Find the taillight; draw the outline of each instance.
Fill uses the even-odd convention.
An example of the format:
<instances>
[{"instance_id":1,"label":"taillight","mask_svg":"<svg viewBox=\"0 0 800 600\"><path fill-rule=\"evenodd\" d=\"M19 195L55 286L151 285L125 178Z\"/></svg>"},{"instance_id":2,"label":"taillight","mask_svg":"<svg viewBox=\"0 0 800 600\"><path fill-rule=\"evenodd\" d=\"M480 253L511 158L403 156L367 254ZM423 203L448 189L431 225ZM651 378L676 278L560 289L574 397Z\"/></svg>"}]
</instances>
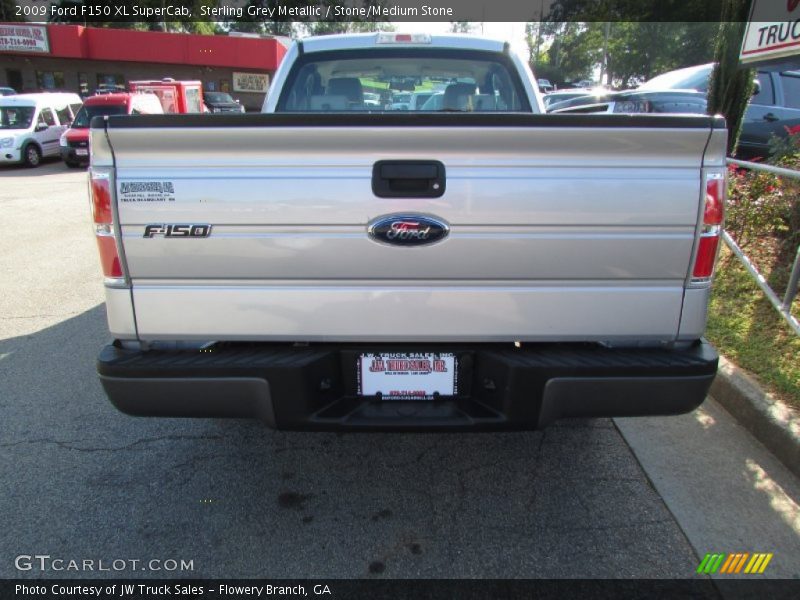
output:
<instances>
[{"instance_id":1,"label":"taillight","mask_svg":"<svg viewBox=\"0 0 800 600\"><path fill-rule=\"evenodd\" d=\"M90 184L91 204L96 238L103 272L106 278L120 280L124 279L114 232L113 216L109 172L90 170Z\"/></svg>"},{"instance_id":2,"label":"taillight","mask_svg":"<svg viewBox=\"0 0 800 600\"><path fill-rule=\"evenodd\" d=\"M113 218L111 206L110 182L107 173L103 173L92 171L90 177L93 220L96 225L111 225L113 222Z\"/></svg>"},{"instance_id":3,"label":"taillight","mask_svg":"<svg viewBox=\"0 0 800 600\"><path fill-rule=\"evenodd\" d=\"M721 226L724 218L724 186L724 176L720 174L708 174L706 180L706 195L704 211L704 225L716 225Z\"/></svg>"},{"instance_id":4,"label":"taillight","mask_svg":"<svg viewBox=\"0 0 800 600\"><path fill-rule=\"evenodd\" d=\"M723 173L706 173L706 182L705 199L703 215L703 223L692 275L692 281L696 283L705 282L712 277L717 254L724 216L725 190L725 181Z\"/></svg>"},{"instance_id":5,"label":"taillight","mask_svg":"<svg viewBox=\"0 0 800 600\"><path fill-rule=\"evenodd\" d=\"M719 239L719 235L704 235L700 239L693 274L693 280L708 280L713 274Z\"/></svg>"},{"instance_id":6,"label":"taillight","mask_svg":"<svg viewBox=\"0 0 800 600\"><path fill-rule=\"evenodd\" d=\"M103 272L106 277L118 279L122 277L121 265L117 251L115 238L111 235L97 233L96 238Z\"/></svg>"}]
</instances>

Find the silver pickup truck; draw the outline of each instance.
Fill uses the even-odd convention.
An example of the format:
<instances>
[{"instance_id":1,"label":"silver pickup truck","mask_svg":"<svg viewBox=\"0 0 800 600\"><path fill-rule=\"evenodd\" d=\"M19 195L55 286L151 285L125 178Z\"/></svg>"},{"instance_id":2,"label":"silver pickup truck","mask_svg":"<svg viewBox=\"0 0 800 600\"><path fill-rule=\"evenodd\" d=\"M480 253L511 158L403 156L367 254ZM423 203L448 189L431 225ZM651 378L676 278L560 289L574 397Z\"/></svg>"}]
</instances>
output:
<instances>
[{"instance_id":1,"label":"silver pickup truck","mask_svg":"<svg viewBox=\"0 0 800 600\"><path fill-rule=\"evenodd\" d=\"M164 115L98 118L92 121L90 187L113 342L101 350L97 367L104 390L117 408L134 416L257 417L274 428L315 430L534 429L561 417L678 414L701 404L717 370L717 354L702 338L723 212L726 132L722 118L699 116L545 115L532 73L502 42L462 36L371 34L312 38L294 44L276 74L261 115ZM430 95L418 110L392 109L395 92Z\"/></svg>"}]
</instances>

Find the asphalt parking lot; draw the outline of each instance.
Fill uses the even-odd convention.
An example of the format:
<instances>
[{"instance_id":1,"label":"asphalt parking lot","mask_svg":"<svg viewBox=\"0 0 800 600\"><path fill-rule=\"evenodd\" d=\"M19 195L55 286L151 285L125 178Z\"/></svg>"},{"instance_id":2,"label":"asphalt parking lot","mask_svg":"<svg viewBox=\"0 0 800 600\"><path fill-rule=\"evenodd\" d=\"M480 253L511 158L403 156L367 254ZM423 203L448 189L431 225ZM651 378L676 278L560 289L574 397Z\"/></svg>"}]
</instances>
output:
<instances>
[{"instance_id":1,"label":"asphalt parking lot","mask_svg":"<svg viewBox=\"0 0 800 600\"><path fill-rule=\"evenodd\" d=\"M36 169L0 168L0 218L5 230L0 242L0 459L2 534L0 538L0 577L123 576L342 578L358 577L483 578L573 577L678 578L693 576L703 552L703 536L691 522L692 489L696 481L671 466L657 444L680 446L680 421L671 420L669 437L656 419L618 424L609 419L563 421L542 432L499 434L343 434L275 432L251 421L139 419L120 414L107 402L94 373L95 354L108 339L99 264L91 231L85 172L53 162ZM774 571L800 577L800 515L796 482L758 453L750 455L785 494L780 511L765 496L752 520L770 519L785 538L782 555L776 551ZM19 555L49 555L53 560L126 560L126 568L115 572L19 570ZM142 566L152 560L192 561L192 569L167 573ZM744 551L722 533L717 551ZM687 428L703 420L689 415Z\"/></svg>"}]
</instances>

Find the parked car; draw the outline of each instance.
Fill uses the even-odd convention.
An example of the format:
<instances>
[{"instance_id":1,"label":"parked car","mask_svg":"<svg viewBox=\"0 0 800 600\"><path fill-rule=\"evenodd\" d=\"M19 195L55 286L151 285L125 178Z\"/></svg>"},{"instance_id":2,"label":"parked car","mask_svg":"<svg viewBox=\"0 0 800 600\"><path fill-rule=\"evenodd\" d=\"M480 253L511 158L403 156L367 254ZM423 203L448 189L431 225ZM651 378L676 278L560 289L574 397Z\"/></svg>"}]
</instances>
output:
<instances>
[{"instance_id":1,"label":"parked car","mask_svg":"<svg viewBox=\"0 0 800 600\"><path fill-rule=\"evenodd\" d=\"M706 97L713 63L709 63L667 72L651 79L635 89L616 93L592 100L581 98L549 105L548 112L656 112L705 113L707 109ZM790 128L800 125L800 71L770 71L758 70L757 75L757 85L744 116L736 157L748 159L768 156L770 139L774 136L780 138L786 137Z\"/></svg>"},{"instance_id":2,"label":"parked car","mask_svg":"<svg viewBox=\"0 0 800 600\"><path fill-rule=\"evenodd\" d=\"M442 110L443 106L444 92L440 91L432 94L425 102L421 107L420 110L425 111L438 111Z\"/></svg>"},{"instance_id":3,"label":"parked car","mask_svg":"<svg viewBox=\"0 0 800 600\"><path fill-rule=\"evenodd\" d=\"M181 81L170 78L164 78L160 80L151 80L129 81L129 88L130 92L143 92L155 94L161 102L164 113L204 113L204 105L202 83L198 80Z\"/></svg>"},{"instance_id":4,"label":"parked car","mask_svg":"<svg viewBox=\"0 0 800 600\"><path fill-rule=\"evenodd\" d=\"M392 96L392 100L390 106L390 110L409 110L411 102L412 96L411 92L400 92L402 93L397 93Z\"/></svg>"},{"instance_id":5,"label":"parked car","mask_svg":"<svg viewBox=\"0 0 800 600\"><path fill-rule=\"evenodd\" d=\"M59 142L61 156L68 167L75 168L87 166L89 162L89 126L92 118L96 116L135 114L162 114L163 110L160 101L154 94L144 93L112 93L96 95L86 99L84 104L78 112L70 128L61 135Z\"/></svg>"},{"instance_id":6,"label":"parked car","mask_svg":"<svg viewBox=\"0 0 800 600\"><path fill-rule=\"evenodd\" d=\"M59 138L72 122L82 103L81 97L73 93L37 93L0 97L0 163L24 164L29 167L37 167L43 157L59 156Z\"/></svg>"},{"instance_id":7,"label":"parked car","mask_svg":"<svg viewBox=\"0 0 800 600\"><path fill-rule=\"evenodd\" d=\"M99 85L94 91L94 95L106 94L119 93L127 91L124 85L120 84L111 84L105 83ZM88 97L88 93L83 95Z\"/></svg>"},{"instance_id":8,"label":"parked car","mask_svg":"<svg viewBox=\"0 0 800 600\"><path fill-rule=\"evenodd\" d=\"M609 92L598 94L587 94L559 102L550 103L547 107L547 112L552 113L566 112L575 113L694 113L705 114L707 104L706 93L688 90L663 90L659 91L641 90L636 89L617 92Z\"/></svg>"},{"instance_id":9,"label":"parked car","mask_svg":"<svg viewBox=\"0 0 800 600\"><path fill-rule=\"evenodd\" d=\"M773 137L786 138L789 134L789 130L800 125L800 71L757 71L757 85L744 116L740 137L736 153L737 157L745 159L769 156L770 141Z\"/></svg>"},{"instance_id":10,"label":"parked car","mask_svg":"<svg viewBox=\"0 0 800 600\"><path fill-rule=\"evenodd\" d=\"M637 87L641 90L653 90L657 91L675 89L707 92L708 88L710 74L713 67L713 63L709 63L703 65L693 66L666 72L654 77Z\"/></svg>"},{"instance_id":11,"label":"parked car","mask_svg":"<svg viewBox=\"0 0 800 600\"><path fill-rule=\"evenodd\" d=\"M538 79L537 81L538 87L540 92L545 93L555 90L555 86L547 79Z\"/></svg>"},{"instance_id":12,"label":"parked car","mask_svg":"<svg viewBox=\"0 0 800 600\"><path fill-rule=\"evenodd\" d=\"M549 108L553 104L567 100L590 95L594 92L591 90L584 88L570 88L551 92L544 94L543 99L545 108ZM606 93L609 91L604 89L602 93Z\"/></svg>"},{"instance_id":13,"label":"parked car","mask_svg":"<svg viewBox=\"0 0 800 600\"><path fill-rule=\"evenodd\" d=\"M15 89L10 87L0 87L0 96L7 96L16 95L17 93Z\"/></svg>"},{"instance_id":14,"label":"parked car","mask_svg":"<svg viewBox=\"0 0 800 600\"><path fill-rule=\"evenodd\" d=\"M381 108L381 97L379 93L369 92L364 92L363 95L364 100L363 103L365 107L369 109L380 110Z\"/></svg>"},{"instance_id":15,"label":"parked car","mask_svg":"<svg viewBox=\"0 0 800 600\"><path fill-rule=\"evenodd\" d=\"M422 108L427 101L434 94L433 90L428 92L416 92L412 94L411 101L409 105L409 110L418 111L422 110Z\"/></svg>"},{"instance_id":16,"label":"parked car","mask_svg":"<svg viewBox=\"0 0 800 600\"><path fill-rule=\"evenodd\" d=\"M210 113L241 113L245 112L245 108L239 101L234 99L230 94L224 92L212 91L206 91L203 93L205 105Z\"/></svg>"}]
</instances>

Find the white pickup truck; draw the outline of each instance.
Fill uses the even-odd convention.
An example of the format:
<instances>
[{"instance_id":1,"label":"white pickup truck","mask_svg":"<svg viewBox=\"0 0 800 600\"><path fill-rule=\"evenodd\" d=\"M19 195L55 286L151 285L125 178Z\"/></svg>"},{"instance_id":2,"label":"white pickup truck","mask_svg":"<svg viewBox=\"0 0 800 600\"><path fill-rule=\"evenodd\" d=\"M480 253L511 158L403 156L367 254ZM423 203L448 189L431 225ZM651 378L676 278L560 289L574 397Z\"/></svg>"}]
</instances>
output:
<instances>
[{"instance_id":1,"label":"white pickup truck","mask_svg":"<svg viewBox=\"0 0 800 600\"><path fill-rule=\"evenodd\" d=\"M725 126L721 118L692 115L545 115L531 70L504 43L472 37L390 34L315 37L294 43L276 74L261 115L162 115L98 118L92 121L90 187L113 342L101 351L97 368L106 393L117 408L134 416L255 417L276 428L330 430L537 429L560 417L678 414L701 404L717 370L717 354L703 337L725 196ZM388 111L392 90L430 93L437 110ZM365 93L381 96L382 102L364 102Z\"/></svg>"}]
</instances>

